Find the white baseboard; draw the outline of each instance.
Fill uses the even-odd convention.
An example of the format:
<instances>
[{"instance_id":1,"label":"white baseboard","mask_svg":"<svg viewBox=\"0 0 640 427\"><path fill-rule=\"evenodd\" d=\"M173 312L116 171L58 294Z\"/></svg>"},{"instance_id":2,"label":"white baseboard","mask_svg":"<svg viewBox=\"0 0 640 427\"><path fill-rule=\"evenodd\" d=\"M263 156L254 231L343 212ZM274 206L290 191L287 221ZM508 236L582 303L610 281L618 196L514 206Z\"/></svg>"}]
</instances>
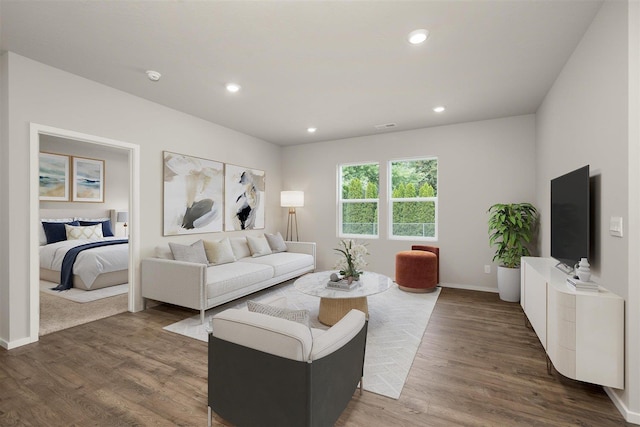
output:
<instances>
[{"instance_id":1,"label":"white baseboard","mask_svg":"<svg viewBox=\"0 0 640 427\"><path fill-rule=\"evenodd\" d=\"M0 346L6 349L6 350L10 350L24 345L30 344L37 341L37 339L33 340L32 341L30 337L26 337L24 338L8 342L1 338L0 339Z\"/></svg>"},{"instance_id":2,"label":"white baseboard","mask_svg":"<svg viewBox=\"0 0 640 427\"><path fill-rule=\"evenodd\" d=\"M603 387L603 388L614 404L619 411L623 416L627 422L640 425L640 413L631 411L627 408L626 404L621 400L618 394L614 392L615 391L608 387Z\"/></svg>"},{"instance_id":3,"label":"white baseboard","mask_svg":"<svg viewBox=\"0 0 640 427\"><path fill-rule=\"evenodd\" d=\"M479 286L462 284L446 283L439 283L439 286L444 287L459 289L471 290L478 291L495 293L499 293L497 288L492 288Z\"/></svg>"}]
</instances>

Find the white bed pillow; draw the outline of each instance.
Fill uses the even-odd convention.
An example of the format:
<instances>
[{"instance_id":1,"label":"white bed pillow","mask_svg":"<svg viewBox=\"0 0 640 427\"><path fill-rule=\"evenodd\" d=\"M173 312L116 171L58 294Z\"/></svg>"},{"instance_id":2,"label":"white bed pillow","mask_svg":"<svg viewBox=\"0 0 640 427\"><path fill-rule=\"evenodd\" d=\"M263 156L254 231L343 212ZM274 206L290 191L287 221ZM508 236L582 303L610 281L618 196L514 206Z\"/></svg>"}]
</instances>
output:
<instances>
[{"instance_id":1,"label":"white bed pillow","mask_svg":"<svg viewBox=\"0 0 640 427\"><path fill-rule=\"evenodd\" d=\"M246 236L251 255L253 257L258 257L270 254L272 253L271 249L264 235L260 236Z\"/></svg>"},{"instance_id":2,"label":"white bed pillow","mask_svg":"<svg viewBox=\"0 0 640 427\"><path fill-rule=\"evenodd\" d=\"M236 261L236 258L233 252L229 238L225 238L218 241L204 241L204 244L206 256L210 264L215 265L230 263Z\"/></svg>"},{"instance_id":3,"label":"white bed pillow","mask_svg":"<svg viewBox=\"0 0 640 427\"><path fill-rule=\"evenodd\" d=\"M265 233L264 235L273 253L283 252L287 251L287 247L282 236L280 232L275 233L277 234L271 234Z\"/></svg>"},{"instance_id":4,"label":"white bed pillow","mask_svg":"<svg viewBox=\"0 0 640 427\"><path fill-rule=\"evenodd\" d=\"M57 218L53 219L41 219L39 225L39 241L41 246L47 244L47 240L46 235L44 229L43 222L47 222L58 223L63 222L68 223L74 221L74 218Z\"/></svg>"},{"instance_id":5,"label":"white bed pillow","mask_svg":"<svg viewBox=\"0 0 640 427\"><path fill-rule=\"evenodd\" d=\"M202 240L199 240L190 245L183 245L169 242L169 246L175 260L201 264L208 264L208 262L205 251L204 245Z\"/></svg>"},{"instance_id":6,"label":"white bed pillow","mask_svg":"<svg viewBox=\"0 0 640 427\"><path fill-rule=\"evenodd\" d=\"M65 224L66 236L68 241L69 240L85 239L94 240L103 239L102 224L98 224L89 226L76 226Z\"/></svg>"}]
</instances>

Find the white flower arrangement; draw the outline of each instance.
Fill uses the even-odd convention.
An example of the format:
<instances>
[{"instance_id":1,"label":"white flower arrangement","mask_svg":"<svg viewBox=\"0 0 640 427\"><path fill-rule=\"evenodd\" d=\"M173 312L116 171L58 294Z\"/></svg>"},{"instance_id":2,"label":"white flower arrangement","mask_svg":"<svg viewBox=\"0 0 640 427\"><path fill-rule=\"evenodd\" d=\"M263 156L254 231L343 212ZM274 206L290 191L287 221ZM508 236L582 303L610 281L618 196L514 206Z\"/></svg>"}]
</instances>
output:
<instances>
[{"instance_id":1,"label":"white flower arrangement","mask_svg":"<svg viewBox=\"0 0 640 427\"><path fill-rule=\"evenodd\" d=\"M347 240L342 240L341 243L342 248L336 248L335 250L343 255L337 261L334 268L340 270L339 272L345 279L350 277L354 280L358 280L363 271L362 271L367 264L365 260L365 255L369 255L365 245L358 243L351 239Z\"/></svg>"}]
</instances>

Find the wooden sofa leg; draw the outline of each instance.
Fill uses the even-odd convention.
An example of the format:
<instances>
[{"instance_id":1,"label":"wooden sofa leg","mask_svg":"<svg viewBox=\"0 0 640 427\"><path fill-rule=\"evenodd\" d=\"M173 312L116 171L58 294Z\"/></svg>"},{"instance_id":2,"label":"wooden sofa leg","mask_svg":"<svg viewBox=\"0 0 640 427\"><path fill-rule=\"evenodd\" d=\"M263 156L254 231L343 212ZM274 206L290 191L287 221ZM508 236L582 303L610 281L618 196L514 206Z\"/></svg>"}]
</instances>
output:
<instances>
[{"instance_id":1,"label":"wooden sofa leg","mask_svg":"<svg viewBox=\"0 0 640 427\"><path fill-rule=\"evenodd\" d=\"M359 386L360 390L360 394L362 395L363 391L363 377L361 377Z\"/></svg>"}]
</instances>

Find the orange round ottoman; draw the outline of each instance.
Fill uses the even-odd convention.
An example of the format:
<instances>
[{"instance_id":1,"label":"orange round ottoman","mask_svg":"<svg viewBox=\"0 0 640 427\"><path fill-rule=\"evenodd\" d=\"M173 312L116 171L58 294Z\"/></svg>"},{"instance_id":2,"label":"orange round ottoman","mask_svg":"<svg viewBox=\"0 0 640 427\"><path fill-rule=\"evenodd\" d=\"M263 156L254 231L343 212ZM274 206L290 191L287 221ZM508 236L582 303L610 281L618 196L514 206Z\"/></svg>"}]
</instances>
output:
<instances>
[{"instance_id":1,"label":"orange round ottoman","mask_svg":"<svg viewBox=\"0 0 640 427\"><path fill-rule=\"evenodd\" d=\"M396 254L396 266L395 271L397 284L400 289L411 292L429 292L434 291L438 283L438 256L433 252L422 250L410 250L406 251L402 251Z\"/></svg>"}]
</instances>

